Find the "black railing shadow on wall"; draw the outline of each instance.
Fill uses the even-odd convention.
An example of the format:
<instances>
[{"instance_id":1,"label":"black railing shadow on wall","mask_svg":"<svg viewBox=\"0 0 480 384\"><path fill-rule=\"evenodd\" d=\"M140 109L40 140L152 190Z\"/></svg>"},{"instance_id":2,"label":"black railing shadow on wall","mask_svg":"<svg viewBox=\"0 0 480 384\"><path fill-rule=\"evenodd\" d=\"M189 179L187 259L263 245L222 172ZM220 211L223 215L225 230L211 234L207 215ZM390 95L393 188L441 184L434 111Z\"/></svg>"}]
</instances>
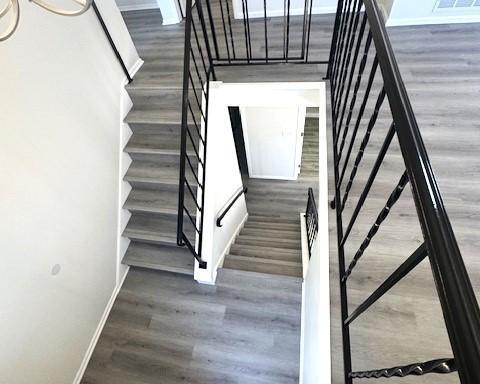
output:
<instances>
[{"instance_id":1,"label":"black railing shadow on wall","mask_svg":"<svg viewBox=\"0 0 480 384\"><path fill-rule=\"evenodd\" d=\"M480 314L476 298L443 203L417 123L387 34L383 17L375 0L345 0L339 2L337 13L328 74L330 80L334 149L335 197L331 207L336 209L343 343L345 375L345 383L351 383L354 378L373 378L458 372L462 384L480 383ZM427 257L429 258L454 357L366 371L352 371L352 364L349 327L355 319L363 313ZM349 314L347 283L357 264L407 185L410 184L424 241L368 298ZM372 217L371 228L346 267L345 244L354 229L360 212L369 195L370 190L395 135L398 141L405 167L384 206L377 217ZM380 109L387 99L392 120L390 127L347 225L345 230L343 224L343 213L372 131L376 125ZM375 105L349 175L348 181L343 185L356 136L369 100L375 100ZM376 99L371 96L372 86L380 78L381 88ZM369 60L371 64L367 82L362 81Z\"/></svg>"}]
</instances>

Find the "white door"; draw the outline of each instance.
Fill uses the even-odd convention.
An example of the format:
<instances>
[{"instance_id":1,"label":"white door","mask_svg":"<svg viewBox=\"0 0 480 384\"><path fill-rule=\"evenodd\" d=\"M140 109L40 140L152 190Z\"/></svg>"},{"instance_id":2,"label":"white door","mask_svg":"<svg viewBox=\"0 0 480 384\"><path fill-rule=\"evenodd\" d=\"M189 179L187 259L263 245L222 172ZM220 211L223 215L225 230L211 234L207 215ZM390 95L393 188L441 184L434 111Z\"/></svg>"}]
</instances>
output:
<instances>
[{"instance_id":1,"label":"white door","mask_svg":"<svg viewBox=\"0 0 480 384\"><path fill-rule=\"evenodd\" d=\"M269 107L240 107L247 159L250 177L293 180L297 178L300 170L301 156L303 141L303 134L305 118L305 107Z\"/></svg>"}]
</instances>

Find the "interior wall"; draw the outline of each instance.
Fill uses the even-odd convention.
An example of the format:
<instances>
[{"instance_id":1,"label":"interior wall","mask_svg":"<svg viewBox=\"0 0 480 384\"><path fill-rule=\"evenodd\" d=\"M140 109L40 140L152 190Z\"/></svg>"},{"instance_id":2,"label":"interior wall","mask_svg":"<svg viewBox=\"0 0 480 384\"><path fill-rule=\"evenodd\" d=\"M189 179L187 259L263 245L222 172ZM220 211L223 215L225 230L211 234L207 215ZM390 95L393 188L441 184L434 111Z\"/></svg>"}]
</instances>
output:
<instances>
[{"instance_id":1,"label":"interior wall","mask_svg":"<svg viewBox=\"0 0 480 384\"><path fill-rule=\"evenodd\" d=\"M195 269L195 277L198 281L211 284L215 282L218 267L222 264L225 255L247 217L247 211L245 195L239 197L222 221L222 227L216 227L216 220L222 210L226 207L233 197L243 186L242 179L238 165L230 118L221 83L212 82L210 85L209 102L206 170L204 216L202 258L208 263L208 270Z\"/></svg>"},{"instance_id":2,"label":"interior wall","mask_svg":"<svg viewBox=\"0 0 480 384\"><path fill-rule=\"evenodd\" d=\"M300 369L300 384L332 383L331 379L330 306L330 280L329 259L330 255L329 246L329 207L327 203L329 199L328 186L327 130L326 117L326 97L325 84L321 83L319 88L320 100L318 112L319 120L319 177L318 192L315 196L316 205L318 212L318 232L312 247L310 256L308 250L306 223L304 213L300 214L302 249L303 282L302 287L302 307Z\"/></svg>"},{"instance_id":3,"label":"interior wall","mask_svg":"<svg viewBox=\"0 0 480 384\"><path fill-rule=\"evenodd\" d=\"M0 194L2 267L0 271L0 327L3 331L0 349L0 382L11 384L64 384L74 382L99 324L117 287L117 233L119 214L121 99L125 77L92 10L79 17L64 17L52 14L25 0L21 1L21 20L17 31L10 39L0 44L0 70L4 74L0 94L2 139L0 143ZM103 0L98 5L129 68L134 68L140 61L118 10L113 0Z\"/></svg>"}]
</instances>

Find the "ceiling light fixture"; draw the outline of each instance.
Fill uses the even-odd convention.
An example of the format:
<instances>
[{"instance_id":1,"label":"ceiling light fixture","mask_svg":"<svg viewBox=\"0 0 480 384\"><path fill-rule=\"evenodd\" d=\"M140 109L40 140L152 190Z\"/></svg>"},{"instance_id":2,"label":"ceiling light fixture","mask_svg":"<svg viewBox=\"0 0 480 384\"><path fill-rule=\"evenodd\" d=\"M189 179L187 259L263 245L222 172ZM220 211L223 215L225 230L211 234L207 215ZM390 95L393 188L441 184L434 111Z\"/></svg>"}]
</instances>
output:
<instances>
[{"instance_id":1,"label":"ceiling light fixture","mask_svg":"<svg viewBox=\"0 0 480 384\"><path fill-rule=\"evenodd\" d=\"M3 41L9 38L15 31L18 25L20 16L20 10L18 0L7 0L7 3L3 9L0 9L0 19L9 15L10 17L10 22L4 31L0 32L0 41ZM91 7L93 0L71 0L75 3L80 6L78 9L72 10L65 10L57 7L44 0L29 0L32 2L46 10L59 15L66 16L77 16L83 14Z\"/></svg>"}]
</instances>

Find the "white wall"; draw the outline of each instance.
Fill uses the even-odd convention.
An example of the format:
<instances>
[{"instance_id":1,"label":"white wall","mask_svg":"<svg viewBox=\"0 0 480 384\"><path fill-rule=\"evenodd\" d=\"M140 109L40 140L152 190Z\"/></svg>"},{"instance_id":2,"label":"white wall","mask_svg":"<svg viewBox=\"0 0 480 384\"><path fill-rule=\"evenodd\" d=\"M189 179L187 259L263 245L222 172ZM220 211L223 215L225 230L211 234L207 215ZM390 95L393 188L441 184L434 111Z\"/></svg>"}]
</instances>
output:
<instances>
[{"instance_id":1,"label":"white wall","mask_svg":"<svg viewBox=\"0 0 480 384\"><path fill-rule=\"evenodd\" d=\"M328 213L328 173L326 119L325 104L321 103L319 110L319 194L315 196L319 219L318 233L312 249L312 255L309 261L306 234L305 218L301 214L302 252L302 259L304 267L304 282L302 286L302 314L301 337L300 384L331 383L330 315L329 250ZM325 87L320 90L323 98L325 97Z\"/></svg>"},{"instance_id":2,"label":"white wall","mask_svg":"<svg viewBox=\"0 0 480 384\"><path fill-rule=\"evenodd\" d=\"M210 89L207 161L204 230L202 257L209 265L207 270L201 270L195 267L195 276L196 280L207 283L213 283L216 276L216 271L235 236L236 232L240 230L246 217L246 207L244 197L240 198L229 213L230 218L226 218L224 227L218 229L215 223L218 212L223 208L228 200L241 186L241 180L227 106L253 107L304 107L317 106L326 101L318 90L324 88L324 83L307 82L261 83L233 83L211 82ZM201 166L198 174L201 179Z\"/></svg>"},{"instance_id":3,"label":"white wall","mask_svg":"<svg viewBox=\"0 0 480 384\"><path fill-rule=\"evenodd\" d=\"M118 276L118 246L120 151L122 107L122 86L125 78L92 11L75 18L55 16L25 0L20 2L22 13L19 27L12 38L0 44L0 71L4 74L0 94L1 113L0 168L0 193L2 265L0 271L0 327L3 331L0 347L0 382L11 384L66 384L74 381L100 322L123 276ZM138 66L139 59L113 0L103 0L99 6L129 67Z\"/></svg>"},{"instance_id":4,"label":"white wall","mask_svg":"<svg viewBox=\"0 0 480 384\"><path fill-rule=\"evenodd\" d=\"M337 0L313 0L312 14L335 13L337 8ZM250 18L260 17L264 16L264 0L248 0L248 13ZM269 0L267 3L267 16L271 17L284 15L284 0ZM304 12L305 0L290 0L290 15L303 15ZM243 18L242 5L242 0L233 0L234 17L238 19Z\"/></svg>"},{"instance_id":5,"label":"white wall","mask_svg":"<svg viewBox=\"0 0 480 384\"><path fill-rule=\"evenodd\" d=\"M202 259L207 262L207 270L198 269L198 264L195 269L195 279L201 282L211 284L215 282L217 270L232 243L247 217L247 210L244 194L238 199L224 218L221 227L216 227L216 220L220 212L230 202L232 198L243 186L238 164L230 120L221 82L211 82L210 87L208 137L206 169L204 216Z\"/></svg>"},{"instance_id":6,"label":"white wall","mask_svg":"<svg viewBox=\"0 0 480 384\"><path fill-rule=\"evenodd\" d=\"M387 26L413 25L430 24L455 23L480 22L480 7L445 9L434 9L438 0L394 0L389 20L387 22Z\"/></svg>"}]
</instances>

